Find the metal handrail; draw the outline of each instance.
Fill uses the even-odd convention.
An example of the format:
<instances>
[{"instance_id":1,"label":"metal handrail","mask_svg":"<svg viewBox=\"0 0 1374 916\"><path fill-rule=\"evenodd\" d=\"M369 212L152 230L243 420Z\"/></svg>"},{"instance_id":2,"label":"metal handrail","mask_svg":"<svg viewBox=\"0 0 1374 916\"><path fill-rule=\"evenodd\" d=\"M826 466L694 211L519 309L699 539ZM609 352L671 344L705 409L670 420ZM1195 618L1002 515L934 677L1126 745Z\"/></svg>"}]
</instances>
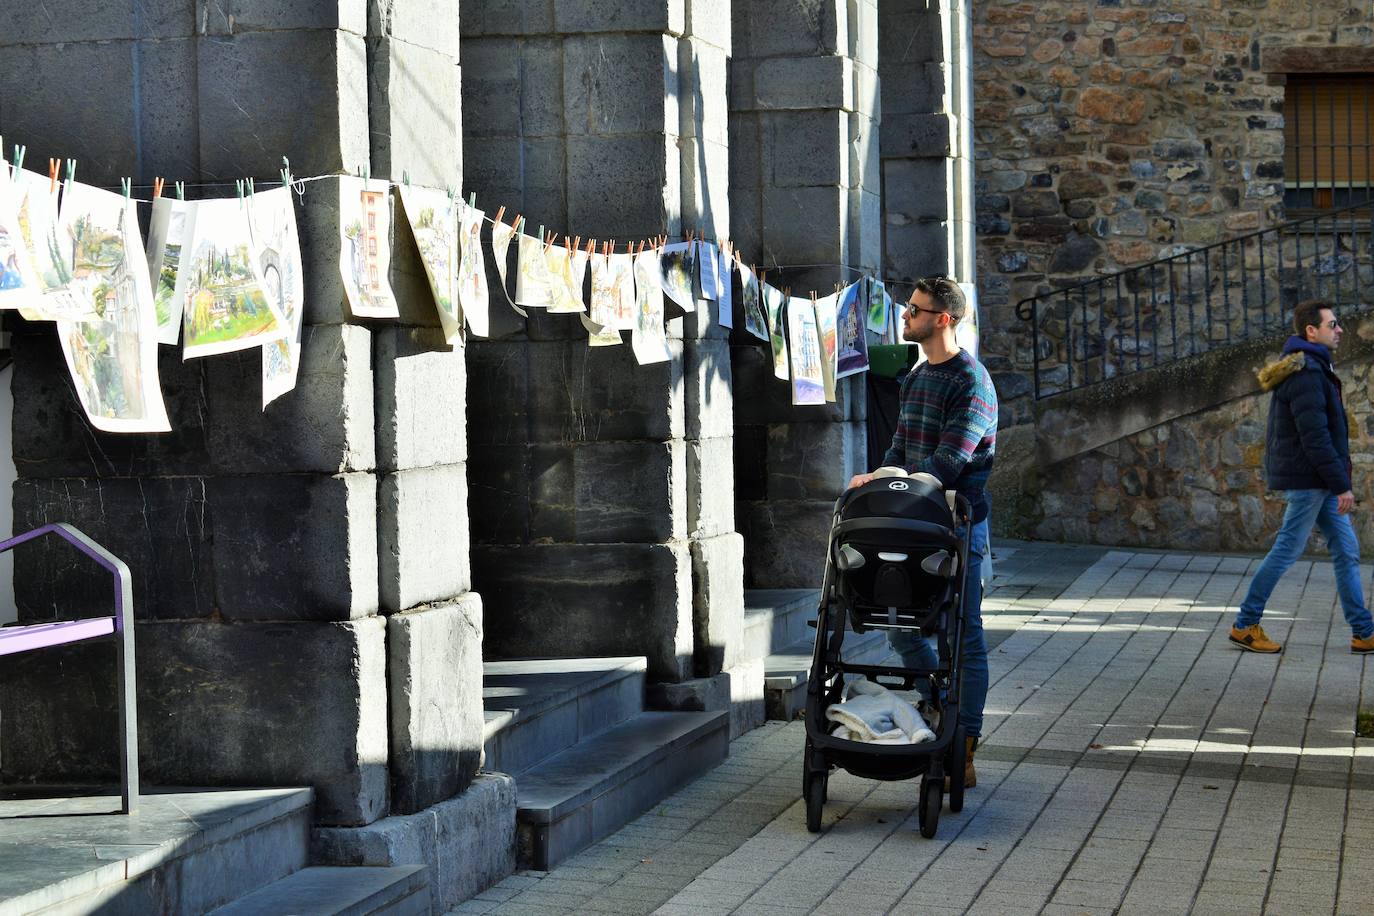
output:
<instances>
[{"instance_id":1,"label":"metal handrail","mask_svg":"<svg viewBox=\"0 0 1374 916\"><path fill-rule=\"evenodd\" d=\"M1374 201L1365 201L1233 237L1019 300L1015 310L1019 320L1030 322L1034 368L1034 398L1038 400L1271 334L1282 328L1293 305L1307 298L1325 298L1337 308L1364 305L1366 287L1374 288Z\"/></svg>"}]
</instances>

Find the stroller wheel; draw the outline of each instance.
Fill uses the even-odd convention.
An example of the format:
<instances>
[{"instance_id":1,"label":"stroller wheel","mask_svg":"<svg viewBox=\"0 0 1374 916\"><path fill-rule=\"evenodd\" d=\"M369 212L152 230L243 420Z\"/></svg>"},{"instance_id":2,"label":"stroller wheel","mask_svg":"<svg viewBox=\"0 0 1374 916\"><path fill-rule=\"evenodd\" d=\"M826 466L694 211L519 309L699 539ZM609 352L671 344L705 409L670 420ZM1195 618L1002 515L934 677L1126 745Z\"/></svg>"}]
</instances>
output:
<instances>
[{"instance_id":1,"label":"stroller wheel","mask_svg":"<svg viewBox=\"0 0 1374 916\"><path fill-rule=\"evenodd\" d=\"M807 829L814 834L820 831L828 774L824 772L814 772L807 775L807 789L805 795L807 819Z\"/></svg>"},{"instance_id":2,"label":"stroller wheel","mask_svg":"<svg viewBox=\"0 0 1374 916\"><path fill-rule=\"evenodd\" d=\"M964 803L965 781L965 770L967 754L966 732L964 726L957 726L949 750L946 768L949 775L949 809L953 814L961 811Z\"/></svg>"},{"instance_id":3,"label":"stroller wheel","mask_svg":"<svg viewBox=\"0 0 1374 916\"><path fill-rule=\"evenodd\" d=\"M933 778L928 773L921 780L918 816L921 835L926 838L933 838L936 834L942 805L943 779L938 776Z\"/></svg>"}]
</instances>

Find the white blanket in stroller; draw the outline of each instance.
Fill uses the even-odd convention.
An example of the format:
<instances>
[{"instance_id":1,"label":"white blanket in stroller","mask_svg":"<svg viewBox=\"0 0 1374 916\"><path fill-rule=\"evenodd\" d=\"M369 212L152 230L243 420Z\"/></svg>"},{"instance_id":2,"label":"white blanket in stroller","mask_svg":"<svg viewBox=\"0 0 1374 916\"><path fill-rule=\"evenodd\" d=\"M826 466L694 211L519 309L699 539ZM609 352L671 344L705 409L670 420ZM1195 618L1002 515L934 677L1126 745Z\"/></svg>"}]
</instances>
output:
<instances>
[{"instance_id":1,"label":"white blanket in stroller","mask_svg":"<svg viewBox=\"0 0 1374 916\"><path fill-rule=\"evenodd\" d=\"M935 735L916 708L904 699L881 685L867 680L854 680L846 684L842 694L842 702L828 707L826 711L827 720L837 723L831 734L842 739L881 744L914 744L935 740Z\"/></svg>"}]
</instances>

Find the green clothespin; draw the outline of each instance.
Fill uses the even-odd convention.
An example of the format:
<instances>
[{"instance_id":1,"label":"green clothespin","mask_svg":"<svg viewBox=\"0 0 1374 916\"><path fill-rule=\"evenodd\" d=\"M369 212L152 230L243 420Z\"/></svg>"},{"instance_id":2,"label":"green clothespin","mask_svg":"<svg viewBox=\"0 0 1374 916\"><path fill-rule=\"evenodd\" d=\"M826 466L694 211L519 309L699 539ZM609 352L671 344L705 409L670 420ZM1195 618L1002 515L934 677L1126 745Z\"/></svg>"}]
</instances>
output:
<instances>
[{"instance_id":1,"label":"green clothespin","mask_svg":"<svg viewBox=\"0 0 1374 916\"><path fill-rule=\"evenodd\" d=\"M408 170L403 170L402 180L403 186L410 187L410 178Z\"/></svg>"},{"instance_id":2,"label":"green clothespin","mask_svg":"<svg viewBox=\"0 0 1374 916\"><path fill-rule=\"evenodd\" d=\"M131 178L127 177L121 179L121 184L122 194L126 201L130 199L131 195Z\"/></svg>"},{"instance_id":3,"label":"green clothespin","mask_svg":"<svg viewBox=\"0 0 1374 916\"><path fill-rule=\"evenodd\" d=\"M456 193L454 189L450 186L446 186L446 191L451 207L455 199Z\"/></svg>"},{"instance_id":4,"label":"green clothespin","mask_svg":"<svg viewBox=\"0 0 1374 916\"><path fill-rule=\"evenodd\" d=\"M476 210L475 192L471 192L468 196L467 204L469 208Z\"/></svg>"},{"instance_id":5,"label":"green clothespin","mask_svg":"<svg viewBox=\"0 0 1374 916\"><path fill-rule=\"evenodd\" d=\"M356 176L366 181L370 181L370 166L360 166L357 167Z\"/></svg>"},{"instance_id":6,"label":"green clothespin","mask_svg":"<svg viewBox=\"0 0 1374 916\"><path fill-rule=\"evenodd\" d=\"M76 160L69 158L66 161L66 180L68 184L73 183L76 170Z\"/></svg>"},{"instance_id":7,"label":"green clothespin","mask_svg":"<svg viewBox=\"0 0 1374 916\"><path fill-rule=\"evenodd\" d=\"M244 194L244 183L241 179L235 181L236 187L236 194L242 208Z\"/></svg>"},{"instance_id":8,"label":"green clothespin","mask_svg":"<svg viewBox=\"0 0 1374 916\"><path fill-rule=\"evenodd\" d=\"M285 186L291 186L291 174L289 161L288 157L282 156L283 167L280 171L282 179L282 184Z\"/></svg>"},{"instance_id":9,"label":"green clothespin","mask_svg":"<svg viewBox=\"0 0 1374 916\"><path fill-rule=\"evenodd\" d=\"M22 145L16 145L13 152L14 160L14 170L17 171L22 168L27 148Z\"/></svg>"},{"instance_id":10,"label":"green clothespin","mask_svg":"<svg viewBox=\"0 0 1374 916\"><path fill-rule=\"evenodd\" d=\"M175 188L178 200L183 201L185 200L185 183L182 181L175 181Z\"/></svg>"},{"instance_id":11,"label":"green clothespin","mask_svg":"<svg viewBox=\"0 0 1374 916\"><path fill-rule=\"evenodd\" d=\"M248 197L251 199L255 191L254 178L250 177L246 179L246 185Z\"/></svg>"}]
</instances>

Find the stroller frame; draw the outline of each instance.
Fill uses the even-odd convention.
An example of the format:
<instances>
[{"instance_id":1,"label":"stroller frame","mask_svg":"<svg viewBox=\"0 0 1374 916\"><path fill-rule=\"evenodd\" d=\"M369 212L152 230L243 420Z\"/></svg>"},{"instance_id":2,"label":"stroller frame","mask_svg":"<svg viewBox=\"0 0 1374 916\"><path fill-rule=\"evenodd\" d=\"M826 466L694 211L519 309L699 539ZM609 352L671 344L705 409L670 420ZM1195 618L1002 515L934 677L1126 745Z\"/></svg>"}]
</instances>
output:
<instances>
[{"instance_id":1,"label":"stroller frame","mask_svg":"<svg viewBox=\"0 0 1374 916\"><path fill-rule=\"evenodd\" d=\"M837 500L829 538L818 614L813 624L817 631L808 679L805 712L806 741L803 762L803 796L806 802L808 830L819 833L830 771L836 767L865 778L890 781L920 777L918 815L922 836L934 837L943 803L944 777L949 776L950 811L958 813L963 805L966 744L964 728L958 724L964 629L963 601L972 521L970 504L962 495L956 497L953 529L914 519L883 517L841 519L841 512L856 489L848 491ZM937 544L958 557L958 567L944 601L931 612L938 657L937 668L927 669L847 663L841 657L844 635L853 615L839 593L836 582L837 556L845 536L862 530L878 530L907 534L922 547ZM826 708L839 702L846 675L860 675L880 683L879 678L895 679L908 691L923 678L930 686L931 704L941 712L935 740L912 745L886 745L854 741L829 735ZM921 631L920 627L854 622L856 633L871 628ZM965 533L961 539L956 532L960 527Z\"/></svg>"}]
</instances>

